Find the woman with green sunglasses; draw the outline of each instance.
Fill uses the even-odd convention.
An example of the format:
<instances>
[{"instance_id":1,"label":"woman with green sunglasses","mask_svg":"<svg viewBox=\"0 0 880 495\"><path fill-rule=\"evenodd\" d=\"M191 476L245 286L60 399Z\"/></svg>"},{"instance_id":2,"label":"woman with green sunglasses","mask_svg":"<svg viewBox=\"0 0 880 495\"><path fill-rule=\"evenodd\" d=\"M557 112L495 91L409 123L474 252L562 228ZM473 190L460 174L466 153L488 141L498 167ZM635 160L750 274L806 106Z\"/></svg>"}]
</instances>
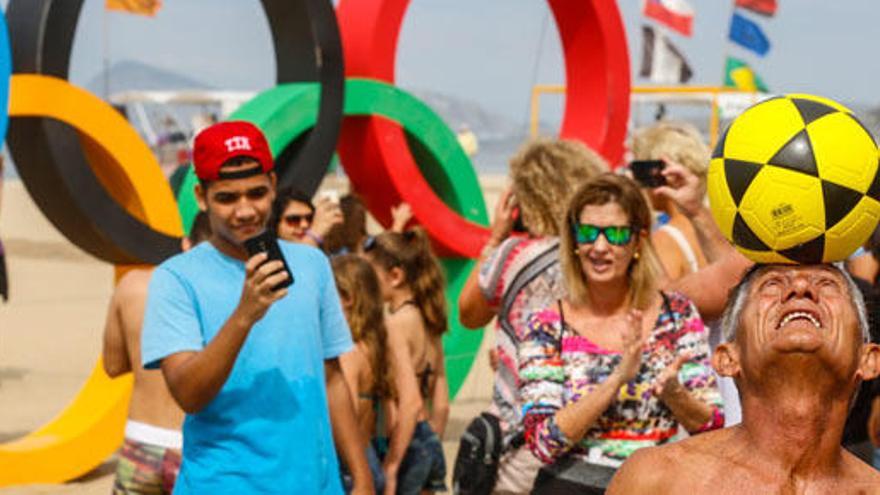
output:
<instances>
[{"instance_id":1,"label":"woman with green sunglasses","mask_svg":"<svg viewBox=\"0 0 880 495\"><path fill-rule=\"evenodd\" d=\"M581 493L601 493L618 466L637 449L667 442L683 430L693 434L724 426L721 398L710 364L707 332L693 303L680 293L659 291L661 268L649 239L651 213L638 187L630 179L608 173L589 180L572 196L560 244L560 256L567 297L529 316L519 356L521 387L525 416L526 442L533 454L546 464L536 480L534 493L554 493L559 490L577 490Z\"/></svg>"}]
</instances>

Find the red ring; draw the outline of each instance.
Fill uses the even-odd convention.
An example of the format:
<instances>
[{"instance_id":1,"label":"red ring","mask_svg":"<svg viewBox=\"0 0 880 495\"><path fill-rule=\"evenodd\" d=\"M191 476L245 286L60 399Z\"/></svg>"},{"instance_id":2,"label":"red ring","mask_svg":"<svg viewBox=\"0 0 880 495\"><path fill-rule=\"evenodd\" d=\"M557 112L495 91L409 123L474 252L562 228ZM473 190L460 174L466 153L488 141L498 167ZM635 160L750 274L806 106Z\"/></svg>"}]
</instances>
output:
<instances>
[{"instance_id":1,"label":"red ring","mask_svg":"<svg viewBox=\"0 0 880 495\"><path fill-rule=\"evenodd\" d=\"M567 95L560 137L580 139L598 151L612 163L618 163L622 156L629 109L630 87L629 60L625 32L616 3L605 0L548 0L559 30L566 62ZM466 221L440 202L424 179L411 155L403 132L399 126L375 117L345 118L340 136L339 152L346 170L357 190L370 192L366 198L368 209L385 225L390 223L390 208L402 200L411 204L415 218L428 230L443 254L476 257L489 234L486 229ZM336 10L342 39L347 77L368 77L394 84L397 41L409 0L341 0Z\"/></svg>"}]
</instances>

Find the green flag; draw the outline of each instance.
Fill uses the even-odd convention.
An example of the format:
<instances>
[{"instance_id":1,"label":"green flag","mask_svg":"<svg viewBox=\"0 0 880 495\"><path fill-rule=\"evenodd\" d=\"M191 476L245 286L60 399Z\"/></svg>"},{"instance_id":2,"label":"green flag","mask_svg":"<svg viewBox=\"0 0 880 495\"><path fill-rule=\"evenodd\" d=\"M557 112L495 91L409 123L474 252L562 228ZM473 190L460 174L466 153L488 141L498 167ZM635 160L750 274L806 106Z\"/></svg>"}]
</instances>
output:
<instances>
[{"instance_id":1,"label":"green flag","mask_svg":"<svg viewBox=\"0 0 880 495\"><path fill-rule=\"evenodd\" d=\"M728 56L726 62L725 78L724 85L730 87L746 91L751 91L768 92L768 88L761 79L746 62L736 58Z\"/></svg>"}]
</instances>

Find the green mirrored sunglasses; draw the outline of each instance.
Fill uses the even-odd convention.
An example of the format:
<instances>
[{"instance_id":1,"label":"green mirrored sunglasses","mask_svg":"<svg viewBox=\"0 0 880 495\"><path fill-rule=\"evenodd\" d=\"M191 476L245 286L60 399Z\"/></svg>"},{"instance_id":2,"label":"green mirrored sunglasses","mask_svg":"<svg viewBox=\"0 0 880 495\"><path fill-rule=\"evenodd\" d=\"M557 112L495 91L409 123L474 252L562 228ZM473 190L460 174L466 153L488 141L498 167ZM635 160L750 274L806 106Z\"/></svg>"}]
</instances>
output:
<instances>
[{"instance_id":1,"label":"green mirrored sunglasses","mask_svg":"<svg viewBox=\"0 0 880 495\"><path fill-rule=\"evenodd\" d=\"M600 234L604 235L608 243L617 246L627 245L631 240L635 229L631 226L610 226L602 227L590 224L575 224L573 227L573 232L575 239L578 244L591 244L597 241Z\"/></svg>"}]
</instances>

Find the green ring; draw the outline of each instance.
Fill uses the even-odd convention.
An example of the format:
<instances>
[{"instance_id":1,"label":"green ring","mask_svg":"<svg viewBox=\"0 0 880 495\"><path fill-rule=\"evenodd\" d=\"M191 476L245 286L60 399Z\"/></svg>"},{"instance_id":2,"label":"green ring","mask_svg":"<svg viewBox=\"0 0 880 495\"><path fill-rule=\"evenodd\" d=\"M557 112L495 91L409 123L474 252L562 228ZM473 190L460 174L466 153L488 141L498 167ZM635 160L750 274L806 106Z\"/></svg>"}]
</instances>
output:
<instances>
[{"instance_id":1,"label":"green ring","mask_svg":"<svg viewBox=\"0 0 880 495\"><path fill-rule=\"evenodd\" d=\"M483 196L472 165L449 127L426 105L405 91L380 81L365 79L348 79L345 85L344 116L380 116L395 122L405 130L409 141L421 145L413 147L420 169L439 197L455 211L466 219L484 225L489 222ZM259 94L232 113L228 119L249 121L262 129L275 156L291 142L315 125L321 87L316 83L292 83L277 86ZM441 262L447 277L446 297L450 309L449 320L450 331L443 338L446 360L446 371L451 397L455 397L467 376L482 342L483 330L468 330L459 323L458 295L475 264L474 260L463 258L443 258ZM186 231L190 228L198 209L193 190L197 180L191 168L183 181L178 196L178 204Z\"/></svg>"}]
</instances>

